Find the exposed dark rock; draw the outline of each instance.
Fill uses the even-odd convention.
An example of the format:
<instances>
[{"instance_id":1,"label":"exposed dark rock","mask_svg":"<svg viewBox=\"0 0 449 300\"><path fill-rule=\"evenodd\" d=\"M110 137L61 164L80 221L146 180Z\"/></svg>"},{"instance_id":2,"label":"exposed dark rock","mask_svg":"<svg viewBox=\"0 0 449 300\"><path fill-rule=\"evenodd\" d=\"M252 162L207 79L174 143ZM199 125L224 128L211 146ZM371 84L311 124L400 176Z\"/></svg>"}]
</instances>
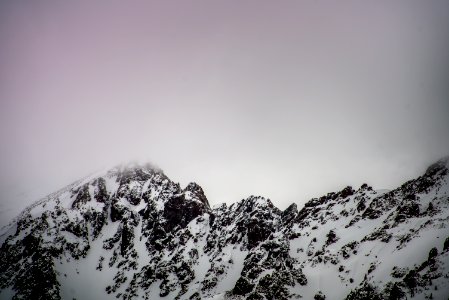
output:
<instances>
[{"instance_id":1,"label":"exposed dark rock","mask_svg":"<svg viewBox=\"0 0 449 300\"><path fill-rule=\"evenodd\" d=\"M95 190L95 194L94 198L95 198L97 202L104 203L109 199L109 195L106 188L106 182L104 178L101 177L95 180L94 180L93 184L96 188Z\"/></svg>"},{"instance_id":2,"label":"exposed dark rock","mask_svg":"<svg viewBox=\"0 0 449 300\"><path fill-rule=\"evenodd\" d=\"M365 198L362 198L357 205L357 207L356 207L358 212L361 212L366 209L366 202Z\"/></svg>"},{"instance_id":3,"label":"exposed dark rock","mask_svg":"<svg viewBox=\"0 0 449 300\"><path fill-rule=\"evenodd\" d=\"M233 293L236 295L246 295L250 293L253 289L254 288L254 284L251 284L248 280L243 277L240 277L237 281L233 289Z\"/></svg>"},{"instance_id":4,"label":"exposed dark rock","mask_svg":"<svg viewBox=\"0 0 449 300\"><path fill-rule=\"evenodd\" d=\"M320 290L318 293L314 295L314 300L325 300L326 298L326 297Z\"/></svg>"},{"instance_id":5,"label":"exposed dark rock","mask_svg":"<svg viewBox=\"0 0 449 300\"><path fill-rule=\"evenodd\" d=\"M377 289L373 286L370 284L365 282L364 284L354 290L353 289L345 299L346 300L384 300L384 298L381 293L379 293Z\"/></svg>"},{"instance_id":6,"label":"exposed dark rock","mask_svg":"<svg viewBox=\"0 0 449 300\"><path fill-rule=\"evenodd\" d=\"M404 278L403 281L410 291L410 294L413 296L415 292L418 285L419 277L419 273L418 273L414 270L410 270Z\"/></svg>"},{"instance_id":7,"label":"exposed dark rock","mask_svg":"<svg viewBox=\"0 0 449 300\"><path fill-rule=\"evenodd\" d=\"M404 291L402 289L399 283L395 282L389 292L388 296L388 300L397 300L406 299L406 295Z\"/></svg>"},{"instance_id":8,"label":"exposed dark rock","mask_svg":"<svg viewBox=\"0 0 449 300\"><path fill-rule=\"evenodd\" d=\"M179 194L174 196L166 202L163 213L163 217L166 219L165 228L166 231L169 232L175 228L176 226L180 226L180 228L184 228L189 222L198 216L208 211L205 203L200 203L196 201L191 201L186 200L184 194Z\"/></svg>"},{"instance_id":9,"label":"exposed dark rock","mask_svg":"<svg viewBox=\"0 0 449 300\"><path fill-rule=\"evenodd\" d=\"M326 236L327 238L325 245L328 246L331 244L336 243L334 242L338 241L338 238L334 230L330 230Z\"/></svg>"},{"instance_id":10,"label":"exposed dark rock","mask_svg":"<svg viewBox=\"0 0 449 300\"><path fill-rule=\"evenodd\" d=\"M266 240L269 236L273 230L273 229L266 225L268 225L268 224L258 219L250 219L247 224L247 229L248 247L249 249L253 248L259 244L261 242Z\"/></svg>"},{"instance_id":11,"label":"exposed dark rock","mask_svg":"<svg viewBox=\"0 0 449 300\"><path fill-rule=\"evenodd\" d=\"M297 207L298 206L294 203L293 203L282 212L281 217L284 224L286 224L292 221L296 216L298 212Z\"/></svg>"},{"instance_id":12,"label":"exposed dark rock","mask_svg":"<svg viewBox=\"0 0 449 300\"><path fill-rule=\"evenodd\" d=\"M257 292L262 295L264 295L265 299L269 299L271 300L278 299L282 300L283 299L289 299L290 295L285 283L286 278L283 278L283 274L277 272L272 275L268 274L261 278L257 287Z\"/></svg>"},{"instance_id":13,"label":"exposed dark rock","mask_svg":"<svg viewBox=\"0 0 449 300\"><path fill-rule=\"evenodd\" d=\"M79 208L86 203L91 200L91 197L89 191L89 184L85 184L77 190L73 192L77 195L76 196L74 201L72 204L72 208Z\"/></svg>"},{"instance_id":14,"label":"exposed dark rock","mask_svg":"<svg viewBox=\"0 0 449 300\"><path fill-rule=\"evenodd\" d=\"M418 217L420 213L419 205L417 203L413 202L406 202L404 203L398 207L397 212L395 219L396 222L402 222L407 219L413 217Z\"/></svg>"},{"instance_id":15,"label":"exposed dark rock","mask_svg":"<svg viewBox=\"0 0 449 300\"><path fill-rule=\"evenodd\" d=\"M429 261L430 261L434 259L438 254L438 251L436 247L434 247L429 251L428 260Z\"/></svg>"},{"instance_id":16,"label":"exposed dark rock","mask_svg":"<svg viewBox=\"0 0 449 300\"><path fill-rule=\"evenodd\" d=\"M184 188L184 192L191 192L193 197L200 201L201 202L208 208L210 208L209 203L205 195L203 190L198 184L194 183L189 183L185 189Z\"/></svg>"},{"instance_id":17,"label":"exposed dark rock","mask_svg":"<svg viewBox=\"0 0 449 300\"><path fill-rule=\"evenodd\" d=\"M443 251L448 251L449 249L449 236L445 239L443 247Z\"/></svg>"},{"instance_id":18,"label":"exposed dark rock","mask_svg":"<svg viewBox=\"0 0 449 300\"><path fill-rule=\"evenodd\" d=\"M407 272L407 269L401 268L399 268L396 266L392 269L392 273L391 274L393 278L401 278L405 276Z\"/></svg>"},{"instance_id":19,"label":"exposed dark rock","mask_svg":"<svg viewBox=\"0 0 449 300\"><path fill-rule=\"evenodd\" d=\"M134 236L134 232L132 227L126 223L125 224L121 233L121 243L120 247L121 251L121 255L124 256L132 246L133 244Z\"/></svg>"},{"instance_id":20,"label":"exposed dark rock","mask_svg":"<svg viewBox=\"0 0 449 300\"><path fill-rule=\"evenodd\" d=\"M344 199L354 194L355 192L351 186L348 186L344 188L340 193L340 197Z\"/></svg>"}]
</instances>

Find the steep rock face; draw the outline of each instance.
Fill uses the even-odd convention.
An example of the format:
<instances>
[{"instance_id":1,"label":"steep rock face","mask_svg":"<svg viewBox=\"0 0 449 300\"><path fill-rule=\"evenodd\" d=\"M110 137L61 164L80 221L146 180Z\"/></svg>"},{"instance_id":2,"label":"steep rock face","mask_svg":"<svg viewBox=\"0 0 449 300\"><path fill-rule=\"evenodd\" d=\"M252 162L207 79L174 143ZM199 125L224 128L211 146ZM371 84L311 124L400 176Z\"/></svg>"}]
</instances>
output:
<instances>
[{"instance_id":1,"label":"steep rock face","mask_svg":"<svg viewBox=\"0 0 449 300\"><path fill-rule=\"evenodd\" d=\"M297 299L428 299L447 299L449 295L449 184L448 159L431 165L423 175L391 191L380 193L366 184L357 189L350 187L310 200L300 210L294 203L282 212L267 198L251 196L229 206L225 204L211 208L202 188L194 182L183 188L151 165L118 167L75 183L37 202L22 213L0 236L0 299L110 299Z\"/></svg>"}]
</instances>

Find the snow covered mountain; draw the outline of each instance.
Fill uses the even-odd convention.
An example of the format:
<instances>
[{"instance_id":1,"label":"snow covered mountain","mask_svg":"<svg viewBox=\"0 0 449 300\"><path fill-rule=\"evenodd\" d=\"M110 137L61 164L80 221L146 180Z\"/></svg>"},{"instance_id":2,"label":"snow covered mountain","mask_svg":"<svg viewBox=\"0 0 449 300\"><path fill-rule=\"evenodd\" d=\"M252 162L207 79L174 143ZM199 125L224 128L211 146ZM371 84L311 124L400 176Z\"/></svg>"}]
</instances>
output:
<instances>
[{"instance_id":1,"label":"snow covered mountain","mask_svg":"<svg viewBox=\"0 0 449 300\"><path fill-rule=\"evenodd\" d=\"M149 165L118 167L75 183L37 202L28 208L5 229L0 238L0 299L299 299L449 299L449 159L443 159L429 167L423 175L387 192L376 191L366 184L357 189L351 187L310 200L299 211L295 203L282 212L267 198L252 196L228 206L224 204L212 209L200 185L192 183L183 189L160 170Z\"/></svg>"}]
</instances>

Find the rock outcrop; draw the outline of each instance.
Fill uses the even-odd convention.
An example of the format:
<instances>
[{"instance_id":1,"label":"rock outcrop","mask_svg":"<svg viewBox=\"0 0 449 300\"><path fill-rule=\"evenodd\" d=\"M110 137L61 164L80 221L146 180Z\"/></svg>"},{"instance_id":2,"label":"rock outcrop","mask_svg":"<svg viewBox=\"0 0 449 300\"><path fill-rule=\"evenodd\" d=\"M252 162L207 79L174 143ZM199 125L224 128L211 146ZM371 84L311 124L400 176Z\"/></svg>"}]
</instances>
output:
<instances>
[{"instance_id":1,"label":"rock outcrop","mask_svg":"<svg viewBox=\"0 0 449 300\"><path fill-rule=\"evenodd\" d=\"M449 166L447 158L431 165L423 175L391 191L380 193L366 184L357 189L350 187L310 200L299 209L295 203L281 212L270 200L259 196L251 196L228 206L224 204L211 208L203 189L197 183L191 183L184 188L169 179L162 171L150 166L117 167L103 174L80 181L49 196L26 209L7 229L1 237L0 260L0 299L195 299L406 299L447 299L449 295Z\"/></svg>"}]
</instances>

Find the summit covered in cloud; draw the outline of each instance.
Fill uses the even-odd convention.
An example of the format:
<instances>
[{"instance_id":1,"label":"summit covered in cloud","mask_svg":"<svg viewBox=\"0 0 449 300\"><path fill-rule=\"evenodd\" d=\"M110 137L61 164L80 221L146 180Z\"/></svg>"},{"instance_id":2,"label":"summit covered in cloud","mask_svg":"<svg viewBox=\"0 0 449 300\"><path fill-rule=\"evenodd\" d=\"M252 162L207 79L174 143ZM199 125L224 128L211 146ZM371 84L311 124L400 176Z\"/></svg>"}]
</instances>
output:
<instances>
[{"instance_id":1,"label":"summit covered in cloud","mask_svg":"<svg viewBox=\"0 0 449 300\"><path fill-rule=\"evenodd\" d=\"M380 188L391 189L421 173L430 163L447 154L449 147L449 96L447 87L449 42L449 2L444 0L424 1L405 0L360 2L355 0L346 0L333 3L326 1L286 1L279 3L268 0L250 1L147 1L85 0L55 3L51 0L29 1L2 0L0 4L0 200L0 220L10 220L28 205L37 194L43 196L94 171L120 162L138 159L155 162L184 186L193 180L200 183L215 204L224 202L228 204L252 194L262 194L272 199L279 208L331 191L368 182Z\"/></svg>"}]
</instances>

